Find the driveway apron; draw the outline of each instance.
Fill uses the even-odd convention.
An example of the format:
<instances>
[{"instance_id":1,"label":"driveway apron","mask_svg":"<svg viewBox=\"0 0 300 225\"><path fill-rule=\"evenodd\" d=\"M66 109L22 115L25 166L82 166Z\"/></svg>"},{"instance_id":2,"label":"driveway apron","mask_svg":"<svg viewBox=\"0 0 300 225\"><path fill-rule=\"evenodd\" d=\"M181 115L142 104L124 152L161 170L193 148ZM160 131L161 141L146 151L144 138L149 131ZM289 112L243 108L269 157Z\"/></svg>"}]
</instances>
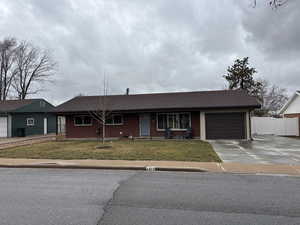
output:
<instances>
[{"instance_id":1,"label":"driveway apron","mask_svg":"<svg viewBox=\"0 0 300 225\"><path fill-rule=\"evenodd\" d=\"M218 140L210 141L214 148L217 153L223 162L231 162L246 163L257 164L261 163L266 164L283 164L300 165L300 139L267 135L262 136L255 136L253 141L224 140Z\"/></svg>"}]
</instances>

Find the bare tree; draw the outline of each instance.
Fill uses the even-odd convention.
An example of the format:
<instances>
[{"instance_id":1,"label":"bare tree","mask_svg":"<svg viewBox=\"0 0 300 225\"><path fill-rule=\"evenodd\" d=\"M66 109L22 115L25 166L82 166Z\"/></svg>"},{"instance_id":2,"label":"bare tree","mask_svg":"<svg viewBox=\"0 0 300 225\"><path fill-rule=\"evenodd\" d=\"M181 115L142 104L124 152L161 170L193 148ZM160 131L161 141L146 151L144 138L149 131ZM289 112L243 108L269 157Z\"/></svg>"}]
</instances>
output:
<instances>
[{"instance_id":1,"label":"bare tree","mask_svg":"<svg viewBox=\"0 0 300 225\"><path fill-rule=\"evenodd\" d=\"M288 2L288 0L267 0L268 3L271 8L276 9L281 6L282 6ZM257 0L253 0L253 2L255 8L257 4Z\"/></svg>"},{"instance_id":2,"label":"bare tree","mask_svg":"<svg viewBox=\"0 0 300 225\"><path fill-rule=\"evenodd\" d=\"M6 100L15 74L13 70L14 59L14 55L16 46L16 40L13 38L6 38L1 42L0 40L0 101L2 101Z\"/></svg>"},{"instance_id":3,"label":"bare tree","mask_svg":"<svg viewBox=\"0 0 300 225\"><path fill-rule=\"evenodd\" d=\"M19 99L24 99L30 94L35 94L42 90L37 88L34 89L33 84L40 84L46 81L50 81L51 76L54 75L56 64L52 59L47 51L41 50L35 47L29 43L23 40L18 46L15 51L15 73L12 85L17 93Z\"/></svg>"},{"instance_id":4,"label":"bare tree","mask_svg":"<svg viewBox=\"0 0 300 225\"><path fill-rule=\"evenodd\" d=\"M286 89L280 87L274 84L270 84L267 80L264 80L260 81L262 84L261 90L259 94L262 107L261 108L256 114L263 115L265 115L276 114L286 102L288 99L288 97L286 93Z\"/></svg>"},{"instance_id":5,"label":"bare tree","mask_svg":"<svg viewBox=\"0 0 300 225\"><path fill-rule=\"evenodd\" d=\"M106 125L107 119L111 116L111 112L110 107L108 96L108 82L106 78L106 76L104 76L103 81L103 94L101 95L97 98L97 105L95 110L92 110L89 112L92 117L93 118L97 121L102 128L102 144L106 143L105 142L106 134ZM99 129L99 138L100 136L100 127Z\"/></svg>"}]
</instances>

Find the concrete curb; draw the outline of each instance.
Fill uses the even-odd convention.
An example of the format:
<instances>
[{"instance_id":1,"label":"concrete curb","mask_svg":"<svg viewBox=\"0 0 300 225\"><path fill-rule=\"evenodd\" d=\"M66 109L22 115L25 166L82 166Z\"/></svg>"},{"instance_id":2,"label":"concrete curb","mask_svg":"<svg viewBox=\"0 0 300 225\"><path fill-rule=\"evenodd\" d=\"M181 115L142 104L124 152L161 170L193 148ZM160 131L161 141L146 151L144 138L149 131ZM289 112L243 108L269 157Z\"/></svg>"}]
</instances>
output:
<instances>
[{"instance_id":1,"label":"concrete curb","mask_svg":"<svg viewBox=\"0 0 300 225\"><path fill-rule=\"evenodd\" d=\"M205 173L203 172L210 173L234 174L237 175L254 175L275 176L285 176L300 177L300 175L279 173L266 173L262 172L258 173L246 172L241 172L235 171L237 172L224 171L220 172L207 170L206 169L196 168L184 168L162 167L156 167L149 169L148 167L140 166L135 167L125 166L93 166L71 165L44 165L35 164L31 165L0 165L0 168L31 168L52 169L87 169L108 170L117 170L138 171L146 171L153 172L157 171L172 172L184 172Z\"/></svg>"},{"instance_id":2,"label":"concrete curb","mask_svg":"<svg viewBox=\"0 0 300 225\"><path fill-rule=\"evenodd\" d=\"M150 171L159 171L188 172L209 172L208 170L195 168L182 168L162 167L155 167L133 166L135 167L127 166L91 166L73 165L69 165L49 164L33 164L29 165L0 165L0 168L39 168L66 169L92 169L113 170L129 170Z\"/></svg>"},{"instance_id":3,"label":"concrete curb","mask_svg":"<svg viewBox=\"0 0 300 225\"><path fill-rule=\"evenodd\" d=\"M176 172L209 172L211 171L207 170L199 168L200 169L196 168L174 168L160 167L156 167L155 171L168 171L173 172L171 171Z\"/></svg>"},{"instance_id":4,"label":"concrete curb","mask_svg":"<svg viewBox=\"0 0 300 225\"><path fill-rule=\"evenodd\" d=\"M24 159L2 158L0 161L0 167L5 168L44 168L77 169L92 169L115 170L128 170L151 171L189 172L205 172L218 173L241 174L257 174L259 175L264 174L300 176L300 165L288 165L284 164L280 165L249 164L229 163L201 162L191 162L169 161L139 161L117 160L65 160L43 159Z\"/></svg>"},{"instance_id":5,"label":"concrete curb","mask_svg":"<svg viewBox=\"0 0 300 225\"><path fill-rule=\"evenodd\" d=\"M144 167L133 167L119 166L121 167L115 166L90 166L72 165L47 165L33 164L31 165L0 165L0 168L44 168L63 169L94 169L113 170L146 170L146 168Z\"/></svg>"}]
</instances>

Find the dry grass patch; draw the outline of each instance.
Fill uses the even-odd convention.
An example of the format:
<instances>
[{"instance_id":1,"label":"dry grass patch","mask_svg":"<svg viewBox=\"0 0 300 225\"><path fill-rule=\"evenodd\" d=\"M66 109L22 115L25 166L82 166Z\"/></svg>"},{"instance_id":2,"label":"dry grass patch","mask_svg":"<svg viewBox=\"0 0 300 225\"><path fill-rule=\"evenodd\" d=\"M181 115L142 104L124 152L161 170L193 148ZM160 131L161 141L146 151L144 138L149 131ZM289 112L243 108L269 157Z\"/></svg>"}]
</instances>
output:
<instances>
[{"instance_id":1,"label":"dry grass patch","mask_svg":"<svg viewBox=\"0 0 300 225\"><path fill-rule=\"evenodd\" d=\"M23 146L1 150L0 153L0 157L11 158L58 159L81 159L130 160L156 160L179 161L219 162L221 161L209 143L197 140L167 140L155 141L147 140L129 141L117 141L111 142L112 147L107 149L96 149L100 142L94 141L53 141L44 143L34 144L30 146Z\"/></svg>"}]
</instances>

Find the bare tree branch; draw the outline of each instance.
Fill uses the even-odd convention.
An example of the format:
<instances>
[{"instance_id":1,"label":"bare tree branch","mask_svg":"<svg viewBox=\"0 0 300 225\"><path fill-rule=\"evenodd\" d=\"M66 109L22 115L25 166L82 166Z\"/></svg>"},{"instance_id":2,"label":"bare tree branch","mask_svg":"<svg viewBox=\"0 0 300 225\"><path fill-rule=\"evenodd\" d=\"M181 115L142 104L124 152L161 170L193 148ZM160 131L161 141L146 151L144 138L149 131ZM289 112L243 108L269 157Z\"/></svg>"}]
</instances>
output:
<instances>
[{"instance_id":1,"label":"bare tree branch","mask_svg":"<svg viewBox=\"0 0 300 225\"><path fill-rule=\"evenodd\" d=\"M6 100L7 97L11 87L12 81L15 75L15 74L12 70L13 65L14 61L14 54L16 46L16 40L13 38L6 38L1 42L0 40L0 101L5 100Z\"/></svg>"},{"instance_id":2,"label":"bare tree branch","mask_svg":"<svg viewBox=\"0 0 300 225\"><path fill-rule=\"evenodd\" d=\"M112 112L109 104L108 93L109 88L108 87L108 81L106 77L106 75L104 75L103 82L103 94L98 97L97 100L97 105L95 110L93 110L89 111L90 116L97 121L100 126L101 124L102 130L102 144L104 144L106 136L106 122L111 116ZM99 129L99 137L100 135L100 127Z\"/></svg>"},{"instance_id":3,"label":"bare tree branch","mask_svg":"<svg viewBox=\"0 0 300 225\"><path fill-rule=\"evenodd\" d=\"M24 41L17 46L15 53L15 59L16 63L15 70L15 75L13 81L13 86L17 93L19 99L24 99L30 94L34 93L38 93L41 89L32 90L34 83L41 83L46 81L50 81L52 76L53 76L56 68L56 64L50 56L49 52L39 49L35 47L29 43Z\"/></svg>"},{"instance_id":4,"label":"bare tree branch","mask_svg":"<svg viewBox=\"0 0 300 225\"><path fill-rule=\"evenodd\" d=\"M276 9L281 6L282 6L288 2L288 0L267 0L268 3L271 8ZM253 0L253 7L256 7L257 3L257 0Z\"/></svg>"},{"instance_id":5,"label":"bare tree branch","mask_svg":"<svg viewBox=\"0 0 300 225\"><path fill-rule=\"evenodd\" d=\"M277 113L286 102L288 99L288 97L284 88L280 88L280 87L274 84L270 84L267 80L264 80L260 81L262 84L261 90L259 94L262 107L261 108L257 113L261 115L272 115Z\"/></svg>"}]
</instances>

